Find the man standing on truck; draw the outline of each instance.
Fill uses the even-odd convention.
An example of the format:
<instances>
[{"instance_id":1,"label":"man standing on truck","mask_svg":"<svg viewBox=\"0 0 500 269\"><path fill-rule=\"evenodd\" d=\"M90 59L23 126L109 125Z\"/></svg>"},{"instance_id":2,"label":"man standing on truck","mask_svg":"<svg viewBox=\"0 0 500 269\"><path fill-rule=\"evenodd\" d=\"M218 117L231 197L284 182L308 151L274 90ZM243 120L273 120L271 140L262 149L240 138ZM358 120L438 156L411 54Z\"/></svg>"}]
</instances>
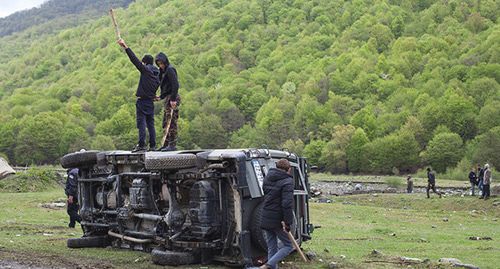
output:
<instances>
[{"instance_id":1,"label":"man standing on truck","mask_svg":"<svg viewBox=\"0 0 500 269\"><path fill-rule=\"evenodd\" d=\"M128 47L123 39L119 39L118 44L124 48L130 60L139 71L141 75L136 93L137 100L136 101L136 119L139 135L138 144L134 147L133 152L142 151L146 151L146 125L149 133L149 150L156 150L156 134L154 124L154 101L157 99L156 92L160 83L159 78L159 70L153 64L153 56L146 54L140 61L129 47Z\"/></svg>"},{"instance_id":2,"label":"man standing on truck","mask_svg":"<svg viewBox=\"0 0 500 269\"><path fill-rule=\"evenodd\" d=\"M164 117L162 126L164 130L165 143L162 145L160 150L165 151L176 151L177 123L179 115L179 107L181 99L178 93L179 85L177 73L176 69L171 65L166 54L160 52L155 59L156 64L160 70L160 91L161 89L160 99L165 99L164 110Z\"/></svg>"},{"instance_id":3,"label":"man standing on truck","mask_svg":"<svg viewBox=\"0 0 500 269\"><path fill-rule=\"evenodd\" d=\"M267 245L268 259L266 263L259 268L262 269L274 269L278 268L278 263L294 250L292 244L287 235L293 222L293 206L294 202L293 198L294 184L291 175L291 166L288 160L284 159L280 159L276 164L276 168L271 168L265 178L263 183L264 199L264 203L262 215L261 226L264 231ZM283 244L278 250L278 239Z\"/></svg>"},{"instance_id":4,"label":"man standing on truck","mask_svg":"<svg viewBox=\"0 0 500 269\"><path fill-rule=\"evenodd\" d=\"M70 221L68 225L69 228L75 228L76 222L81 223L81 218L78 213L78 198L77 194L78 178L79 169L77 168L67 169L67 179L65 189L65 193L67 197L67 213L70 217Z\"/></svg>"}]
</instances>

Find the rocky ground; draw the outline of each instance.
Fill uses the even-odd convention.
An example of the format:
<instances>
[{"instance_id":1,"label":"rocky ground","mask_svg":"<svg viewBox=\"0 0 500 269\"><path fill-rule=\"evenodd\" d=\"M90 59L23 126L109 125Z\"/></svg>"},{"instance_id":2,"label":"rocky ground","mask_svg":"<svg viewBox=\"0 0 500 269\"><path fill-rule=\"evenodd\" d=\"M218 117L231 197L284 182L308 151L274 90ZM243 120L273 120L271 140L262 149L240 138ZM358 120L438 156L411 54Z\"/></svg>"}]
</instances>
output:
<instances>
[{"instance_id":1,"label":"rocky ground","mask_svg":"<svg viewBox=\"0 0 500 269\"><path fill-rule=\"evenodd\" d=\"M351 195L373 193L406 193L406 186L400 186L394 187L384 183L372 183L351 181L347 182L343 181L320 181L311 183L311 191L312 197L325 198L331 196ZM454 187L450 187L440 188L438 185L437 190L446 196L455 196L470 195L470 192L468 188ZM426 187L414 187L412 192L426 194Z\"/></svg>"}]
</instances>

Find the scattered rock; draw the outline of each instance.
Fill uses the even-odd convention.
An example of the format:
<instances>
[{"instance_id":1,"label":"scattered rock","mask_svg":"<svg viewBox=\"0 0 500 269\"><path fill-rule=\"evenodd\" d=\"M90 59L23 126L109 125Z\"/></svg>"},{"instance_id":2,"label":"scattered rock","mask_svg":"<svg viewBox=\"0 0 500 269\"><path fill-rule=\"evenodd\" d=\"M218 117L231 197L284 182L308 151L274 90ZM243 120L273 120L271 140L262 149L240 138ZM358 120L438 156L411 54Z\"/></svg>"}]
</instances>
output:
<instances>
[{"instance_id":1,"label":"scattered rock","mask_svg":"<svg viewBox=\"0 0 500 269\"><path fill-rule=\"evenodd\" d=\"M329 250L326 248L325 247L323 251L327 253L329 253Z\"/></svg>"},{"instance_id":2,"label":"scattered rock","mask_svg":"<svg viewBox=\"0 0 500 269\"><path fill-rule=\"evenodd\" d=\"M495 222L499 220L497 218L493 218L492 221L496 221Z\"/></svg>"},{"instance_id":3,"label":"scattered rock","mask_svg":"<svg viewBox=\"0 0 500 269\"><path fill-rule=\"evenodd\" d=\"M441 258L437 261L440 263L451 264L460 264L463 263L459 260L455 258Z\"/></svg>"},{"instance_id":4,"label":"scattered rock","mask_svg":"<svg viewBox=\"0 0 500 269\"><path fill-rule=\"evenodd\" d=\"M354 188L356 188L354 189L359 191L362 190L362 185L358 183L359 184L356 184Z\"/></svg>"},{"instance_id":5,"label":"scattered rock","mask_svg":"<svg viewBox=\"0 0 500 269\"><path fill-rule=\"evenodd\" d=\"M468 238L470 239L468 240L492 240L492 238L490 237L482 237L472 236Z\"/></svg>"},{"instance_id":6,"label":"scattered rock","mask_svg":"<svg viewBox=\"0 0 500 269\"><path fill-rule=\"evenodd\" d=\"M342 259L345 259L347 257L344 255L340 255L341 260Z\"/></svg>"},{"instance_id":7,"label":"scattered rock","mask_svg":"<svg viewBox=\"0 0 500 269\"><path fill-rule=\"evenodd\" d=\"M47 233L43 233L43 236L53 236L53 234Z\"/></svg>"},{"instance_id":8,"label":"scattered rock","mask_svg":"<svg viewBox=\"0 0 500 269\"><path fill-rule=\"evenodd\" d=\"M377 197L378 197L378 194L377 193L373 193L372 196Z\"/></svg>"},{"instance_id":9,"label":"scattered rock","mask_svg":"<svg viewBox=\"0 0 500 269\"><path fill-rule=\"evenodd\" d=\"M321 258L317 260L321 263L325 262L323 260L323 259L322 260Z\"/></svg>"},{"instance_id":10,"label":"scattered rock","mask_svg":"<svg viewBox=\"0 0 500 269\"><path fill-rule=\"evenodd\" d=\"M449 219L445 217L446 218L441 219L445 222L448 222L449 220Z\"/></svg>"},{"instance_id":11,"label":"scattered rock","mask_svg":"<svg viewBox=\"0 0 500 269\"><path fill-rule=\"evenodd\" d=\"M422 259L407 257L400 257L400 260L405 263L415 263L413 264L419 263L423 263L423 260Z\"/></svg>"},{"instance_id":12,"label":"scattered rock","mask_svg":"<svg viewBox=\"0 0 500 269\"><path fill-rule=\"evenodd\" d=\"M335 262L330 262L328 266L329 269L332 269L339 268L337 263Z\"/></svg>"},{"instance_id":13,"label":"scattered rock","mask_svg":"<svg viewBox=\"0 0 500 269\"><path fill-rule=\"evenodd\" d=\"M410 209L406 206L403 207L404 210L407 210Z\"/></svg>"},{"instance_id":14,"label":"scattered rock","mask_svg":"<svg viewBox=\"0 0 500 269\"><path fill-rule=\"evenodd\" d=\"M396 233L391 233L390 236L396 236Z\"/></svg>"},{"instance_id":15,"label":"scattered rock","mask_svg":"<svg viewBox=\"0 0 500 269\"><path fill-rule=\"evenodd\" d=\"M375 249L374 248L371 252L371 255L376 256L382 255L383 254L379 251Z\"/></svg>"},{"instance_id":16,"label":"scattered rock","mask_svg":"<svg viewBox=\"0 0 500 269\"><path fill-rule=\"evenodd\" d=\"M312 197L317 197L321 195L322 193L322 191L317 188L313 186L310 189L310 193Z\"/></svg>"},{"instance_id":17,"label":"scattered rock","mask_svg":"<svg viewBox=\"0 0 500 269\"><path fill-rule=\"evenodd\" d=\"M476 266L471 264L454 264L453 267L463 268L472 269L478 269L480 268Z\"/></svg>"},{"instance_id":18,"label":"scattered rock","mask_svg":"<svg viewBox=\"0 0 500 269\"><path fill-rule=\"evenodd\" d=\"M309 251L305 253L306 257L310 260L312 260L316 259L317 255L316 253L312 251Z\"/></svg>"},{"instance_id":19,"label":"scattered rock","mask_svg":"<svg viewBox=\"0 0 500 269\"><path fill-rule=\"evenodd\" d=\"M332 200L327 198L320 198L315 201L318 203L332 203Z\"/></svg>"},{"instance_id":20,"label":"scattered rock","mask_svg":"<svg viewBox=\"0 0 500 269\"><path fill-rule=\"evenodd\" d=\"M347 216L348 219L349 217L349 219L353 217L351 216Z\"/></svg>"},{"instance_id":21,"label":"scattered rock","mask_svg":"<svg viewBox=\"0 0 500 269\"><path fill-rule=\"evenodd\" d=\"M40 207L52 209L61 209L66 207L66 203L60 202L52 202L54 203L49 203L39 204Z\"/></svg>"},{"instance_id":22,"label":"scattered rock","mask_svg":"<svg viewBox=\"0 0 500 269\"><path fill-rule=\"evenodd\" d=\"M494 203L493 201L493 206L499 206L500 205L500 201L495 201Z\"/></svg>"},{"instance_id":23,"label":"scattered rock","mask_svg":"<svg viewBox=\"0 0 500 269\"><path fill-rule=\"evenodd\" d=\"M430 226L433 228L437 228L438 227L434 225Z\"/></svg>"},{"instance_id":24,"label":"scattered rock","mask_svg":"<svg viewBox=\"0 0 500 269\"><path fill-rule=\"evenodd\" d=\"M348 201L344 201L343 203L342 201L342 204L347 205L352 205L353 203Z\"/></svg>"},{"instance_id":25,"label":"scattered rock","mask_svg":"<svg viewBox=\"0 0 500 269\"><path fill-rule=\"evenodd\" d=\"M429 242L428 241L428 240L424 238L420 238L419 241L425 243Z\"/></svg>"}]
</instances>

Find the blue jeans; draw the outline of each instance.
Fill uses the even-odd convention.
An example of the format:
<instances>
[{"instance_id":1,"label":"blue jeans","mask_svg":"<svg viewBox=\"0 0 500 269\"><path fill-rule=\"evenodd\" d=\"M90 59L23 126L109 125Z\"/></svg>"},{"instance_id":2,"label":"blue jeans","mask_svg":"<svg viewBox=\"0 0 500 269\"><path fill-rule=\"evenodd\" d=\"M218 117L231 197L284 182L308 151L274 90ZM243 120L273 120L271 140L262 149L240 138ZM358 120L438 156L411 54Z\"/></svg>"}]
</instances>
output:
<instances>
[{"instance_id":1,"label":"blue jeans","mask_svg":"<svg viewBox=\"0 0 500 269\"><path fill-rule=\"evenodd\" d=\"M138 99L136 103L136 115L137 127L139 131L139 138L138 145L141 147L145 147L146 143L146 126L149 133L149 140L150 148L156 148L156 135L154 123L154 104L152 100L148 99Z\"/></svg>"},{"instance_id":2,"label":"blue jeans","mask_svg":"<svg viewBox=\"0 0 500 269\"><path fill-rule=\"evenodd\" d=\"M293 251L293 247L291 242L288 237L286 232L281 229L277 230L265 230L264 228L265 235L268 251L268 261L265 263L273 269L278 269L278 263L281 261ZM278 238L280 242L281 240L282 246L278 247Z\"/></svg>"}]
</instances>

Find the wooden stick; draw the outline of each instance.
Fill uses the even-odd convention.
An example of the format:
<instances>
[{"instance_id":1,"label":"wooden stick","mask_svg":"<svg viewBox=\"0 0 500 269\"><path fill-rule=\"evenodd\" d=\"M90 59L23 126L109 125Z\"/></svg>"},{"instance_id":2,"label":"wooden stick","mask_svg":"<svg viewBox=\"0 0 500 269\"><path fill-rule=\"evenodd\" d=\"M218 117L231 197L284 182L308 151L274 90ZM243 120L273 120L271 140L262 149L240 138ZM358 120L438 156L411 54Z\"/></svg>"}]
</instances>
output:
<instances>
[{"instance_id":1,"label":"wooden stick","mask_svg":"<svg viewBox=\"0 0 500 269\"><path fill-rule=\"evenodd\" d=\"M113 9L109 9L111 10L109 12L112 19L113 24L115 31L116 34L119 40L120 38L121 40L121 36L120 31L118 27L118 25L115 18Z\"/></svg>"},{"instance_id":2,"label":"wooden stick","mask_svg":"<svg viewBox=\"0 0 500 269\"><path fill-rule=\"evenodd\" d=\"M165 132L163 138L162 137L161 147L163 147L166 141L170 127L173 116L174 109L171 106L171 110L169 119L167 123Z\"/></svg>"},{"instance_id":3,"label":"wooden stick","mask_svg":"<svg viewBox=\"0 0 500 269\"><path fill-rule=\"evenodd\" d=\"M284 228L285 233L286 232L289 239L292 243L294 247L301 257L304 262L308 262L309 261L303 252L293 236L290 231L286 231ZM283 227L285 227L285 223L283 221L282 223Z\"/></svg>"}]
</instances>

